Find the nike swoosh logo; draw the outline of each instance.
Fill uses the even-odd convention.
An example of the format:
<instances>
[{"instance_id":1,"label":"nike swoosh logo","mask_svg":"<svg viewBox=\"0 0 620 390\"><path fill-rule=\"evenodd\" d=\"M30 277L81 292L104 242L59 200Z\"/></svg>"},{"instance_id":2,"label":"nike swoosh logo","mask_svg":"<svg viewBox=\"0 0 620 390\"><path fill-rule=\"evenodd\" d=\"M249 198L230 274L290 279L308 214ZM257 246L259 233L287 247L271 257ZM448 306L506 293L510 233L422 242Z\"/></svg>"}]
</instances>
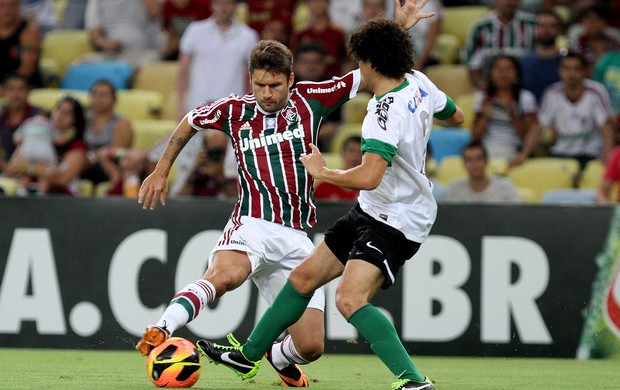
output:
<instances>
[{"instance_id":1,"label":"nike swoosh logo","mask_svg":"<svg viewBox=\"0 0 620 390\"><path fill-rule=\"evenodd\" d=\"M234 366L234 367L238 367L251 369L255 367L252 365L246 365L236 361L230 358L229 356L231 352L224 352L220 357L221 360Z\"/></svg>"},{"instance_id":2,"label":"nike swoosh logo","mask_svg":"<svg viewBox=\"0 0 620 390\"><path fill-rule=\"evenodd\" d=\"M370 248L375 250L382 254L384 253L380 250L380 249L376 247L371 244L372 241L368 242L365 244Z\"/></svg>"}]
</instances>

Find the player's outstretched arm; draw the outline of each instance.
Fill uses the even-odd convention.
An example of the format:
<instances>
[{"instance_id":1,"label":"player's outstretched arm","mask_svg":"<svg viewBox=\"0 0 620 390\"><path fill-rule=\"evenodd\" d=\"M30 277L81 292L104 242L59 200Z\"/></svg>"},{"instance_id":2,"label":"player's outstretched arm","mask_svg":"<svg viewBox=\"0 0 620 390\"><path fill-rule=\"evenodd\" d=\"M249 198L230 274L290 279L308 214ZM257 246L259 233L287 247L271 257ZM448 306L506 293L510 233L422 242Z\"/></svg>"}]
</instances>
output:
<instances>
[{"instance_id":1,"label":"player's outstretched arm","mask_svg":"<svg viewBox=\"0 0 620 390\"><path fill-rule=\"evenodd\" d=\"M395 10L394 21L405 30L408 30L414 26L419 20L432 17L437 13L434 12L426 13L421 11L429 0L422 0L418 5L416 0L394 0L395 6Z\"/></svg>"},{"instance_id":2,"label":"player's outstretched arm","mask_svg":"<svg viewBox=\"0 0 620 390\"><path fill-rule=\"evenodd\" d=\"M165 149L153 172L144 180L139 191L138 198L138 202L143 205L143 209L149 208L152 210L156 207L158 199L164 207L166 202L168 191L168 177L172 165L183 148L197 131L191 127L186 117L184 117L179 124L171 136Z\"/></svg>"},{"instance_id":3,"label":"player's outstretched arm","mask_svg":"<svg viewBox=\"0 0 620 390\"><path fill-rule=\"evenodd\" d=\"M317 179L345 188L355 190L371 190L377 187L381 181L388 164L384 158L374 153L368 152L363 155L361 164L353 168L345 170L327 168L323 157L320 151L314 144L309 144L312 150L312 154L302 154L300 160L310 175Z\"/></svg>"}]
</instances>

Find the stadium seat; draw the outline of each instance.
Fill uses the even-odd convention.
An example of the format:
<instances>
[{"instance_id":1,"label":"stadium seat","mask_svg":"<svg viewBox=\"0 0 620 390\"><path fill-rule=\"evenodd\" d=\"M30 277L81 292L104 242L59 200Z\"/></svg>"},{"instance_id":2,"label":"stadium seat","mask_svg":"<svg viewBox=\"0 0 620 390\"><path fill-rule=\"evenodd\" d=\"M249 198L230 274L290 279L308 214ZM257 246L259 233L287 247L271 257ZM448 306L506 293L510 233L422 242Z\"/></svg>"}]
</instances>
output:
<instances>
[{"instance_id":1,"label":"stadium seat","mask_svg":"<svg viewBox=\"0 0 620 390\"><path fill-rule=\"evenodd\" d=\"M459 39L455 35L449 34L443 34L439 33L435 45L435 50L438 59L441 64L453 64L458 63L460 58L459 53L460 44Z\"/></svg>"},{"instance_id":2,"label":"stadium seat","mask_svg":"<svg viewBox=\"0 0 620 390\"><path fill-rule=\"evenodd\" d=\"M16 179L5 177L0 177L0 188L3 196L12 196L16 194L18 186L18 183Z\"/></svg>"},{"instance_id":3,"label":"stadium seat","mask_svg":"<svg viewBox=\"0 0 620 390\"><path fill-rule=\"evenodd\" d=\"M162 109L164 101L161 93L155 91L132 89L122 90L117 92L117 97L116 110L130 119L134 120L159 119Z\"/></svg>"},{"instance_id":4,"label":"stadium seat","mask_svg":"<svg viewBox=\"0 0 620 390\"><path fill-rule=\"evenodd\" d=\"M345 103L342 107L342 111L343 123L348 124L361 124L367 112L367 107L369 100L373 97L369 93L361 92L354 98Z\"/></svg>"},{"instance_id":5,"label":"stadium seat","mask_svg":"<svg viewBox=\"0 0 620 390\"><path fill-rule=\"evenodd\" d=\"M568 158L539 157L527 159L524 163L509 170L507 175L517 187L526 187L535 190L535 201L540 201L544 192L553 189L562 189L573 188L575 177L579 170L579 164L576 160Z\"/></svg>"},{"instance_id":6,"label":"stadium seat","mask_svg":"<svg viewBox=\"0 0 620 390\"><path fill-rule=\"evenodd\" d=\"M473 93L475 90L469 79L469 73L466 65L458 64L440 64L431 66L425 69L425 73L432 82L441 90L453 99L458 96Z\"/></svg>"},{"instance_id":7,"label":"stadium seat","mask_svg":"<svg viewBox=\"0 0 620 390\"><path fill-rule=\"evenodd\" d=\"M121 90L129 88L131 79L134 73L134 67L130 63L123 61L101 61L97 62L88 62L76 63L70 66L65 73L61 83L61 88L89 91L94 83L101 79L105 79L111 82L117 90Z\"/></svg>"},{"instance_id":8,"label":"stadium seat","mask_svg":"<svg viewBox=\"0 0 620 390\"><path fill-rule=\"evenodd\" d=\"M457 37L459 46L464 46L471 26L478 20L486 16L489 12L489 7L485 6L455 6L451 7L443 7L443 19L441 24L440 33L453 35Z\"/></svg>"},{"instance_id":9,"label":"stadium seat","mask_svg":"<svg viewBox=\"0 0 620 390\"><path fill-rule=\"evenodd\" d=\"M324 159L328 168L337 169L343 168L342 167L342 158L340 154L340 153L335 152L333 153L322 153Z\"/></svg>"},{"instance_id":10,"label":"stadium seat","mask_svg":"<svg viewBox=\"0 0 620 390\"><path fill-rule=\"evenodd\" d=\"M445 156L437 165L435 169L435 176L439 182L445 185L449 185L453 181L459 179L467 178L467 173L465 169L461 155ZM498 175L502 176L506 174L508 167L508 163L505 159L499 158L490 158L487 167L487 175Z\"/></svg>"},{"instance_id":11,"label":"stadium seat","mask_svg":"<svg viewBox=\"0 0 620 390\"><path fill-rule=\"evenodd\" d=\"M580 176L579 184L579 188L588 189L598 189L601 183L605 168L604 164L599 159L589 161L586 165Z\"/></svg>"},{"instance_id":12,"label":"stadium seat","mask_svg":"<svg viewBox=\"0 0 620 390\"><path fill-rule=\"evenodd\" d=\"M474 93L467 93L469 94L460 95L453 97L455 104L459 106L462 110L464 114L464 121L459 127L470 130L472 129L475 115L474 109L475 95Z\"/></svg>"},{"instance_id":13,"label":"stadium seat","mask_svg":"<svg viewBox=\"0 0 620 390\"><path fill-rule=\"evenodd\" d=\"M131 123L134 133L134 140L133 147L142 150L147 151L164 138L170 136L176 127L178 123L177 121L169 120L132 120Z\"/></svg>"},{"instance_id":14,"label":"stadium seat","mask_svg":"<svg viewBox=\"0 0 620 390\"><path fill-rule=\"evenodd\" d=\"M543 193L541 199L541 203L549 204L552 203L560 203L583 204L596 204L596 191L592 189L551 189L553 190L548 190Z\"/></svg>"},{"instance_id":15,"label":"stadium seat","mask_svg":"<svg viewBox=\"0 0 620 390\"><path fill-rule=\"evenodd\" d=\"M361 124L355 123L351 124L344 124L340 126L338 130L334 135L331 140L330 145L330 150L331 152L339 154L346 138L354 135L361 136Z\"/></svg>"},{"instance_id":16,"label":"stadium seat","mask_svg":"<svg viewBox=\"0 0 620 390\"><path fill-rule=\"evenodd\" d=\"M517 187L517 192L522 201L525 203L533 204L538 202L536 192L534 189L526 187Z\"/></svg>"},{"instance_id":17,"label":"stadium seat","mask_svg":"<svg viewBox=\"0 0 620 390\"><path fill-rule=\"evenodd\" d=\"M78 189L77 196L80 197L91 197L94 193L94 185L92 181L84 179L82 179L78 181Z\"/></svg>"},{"instance_id":18,"label":"stadium seat","mask_svg":"<svg viewBox=\"0 0 620 390\"><path fill-rule=\"evenodd\" d=\"M177 84L177 78L179 66L177 61L157 61L145 64L136 70L135 76L132 85L132 89L138 89L155 91L160 92L163 96L167 96L171 92L176 92Z\"/></svg>"},{"instance_id":19,"label":"stadium seat","mask_svg":"<svg viewBox=\"0 0 620 390\"><path fill-rule=\"evenodd\" d=\"M88 53L96 51L90 42L87 30L73 30L57 29L47 33L43 39L42 43L41 60L44 76L50 75L54 77L58 80L61 80L69 66L76 60Z\"/></svg>"},{"instance_id":20,"label":"stadium seat","mask_svg":"<svg viewBox=\"0 0 620 390\"><path fill-rule=\"evenodd\" d=\"M445 156L460 156L462 152L463 147L471 142L471 133L459 128L444 128L440 127L432 130L431 132L429 142L432 148L432 152L433 158L437 160L440 163Z\"/></svg>"},{"instance_id":21,"label":"stadium seat","mask_svg":"<svg viewBox=\"0 0 620 390\"><path fill-rule=\"evenodd\" d=\"M89 96L88 92L75 90L70 90L54 88L38 88L30 91L28 98L29 103L42 108L48 112L52 110L57 101L61 96L68 95L72 96L82 104L84 108L89 107Z\"/></svg>"}]
</instances>

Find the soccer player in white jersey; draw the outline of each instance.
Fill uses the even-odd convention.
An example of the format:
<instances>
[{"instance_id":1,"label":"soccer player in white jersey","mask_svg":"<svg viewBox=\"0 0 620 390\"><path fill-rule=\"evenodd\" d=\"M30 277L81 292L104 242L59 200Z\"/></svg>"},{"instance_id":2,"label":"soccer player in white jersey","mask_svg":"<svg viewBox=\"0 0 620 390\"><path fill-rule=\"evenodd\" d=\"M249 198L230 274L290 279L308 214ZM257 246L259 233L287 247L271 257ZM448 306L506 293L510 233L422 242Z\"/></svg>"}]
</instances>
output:
<instances>
[{"instance_id":1,"label":"soccer player in white jersey","mask_svg":"<svg viewBox=\"0 0 620 390\"><path fill-rule=\"evenodd\" d=\"M212 360L227 366L246 378L254 376L258 370L260 359L283 329L297 321L304 312L315 290L342 274L336 293L336 305L341 313L369 343L372 349L397 378L391 389L433 389L433 383L418 371L401 342L391 321L369 302L380 288L389 288L394 282L399 268L414 255L429 233L435 220L437 205L432 194L432 184L425 174L425 152L434 117L449 126L463 122L463 112L421 72L408 73L413 66L412 48L406 32L393 22L385 19L377 19L364 24L352 34L349 43L350 52L358 61L362 76L375 95L368 105L367 114L362 125L362 144L363 160L360 166L346 170L328 169L319 150L313 144L311 153L301 155L301 161L314 178L347 188L360 190L358 204L326 230L324 239L310 255L291 272L287 283L254 329L244 345L223 346L203 340L197 342L199 349Z\"/></svg>"},{"instance_id":2,"label":"soccer player in white jersey","mask_svg":"<svg viewBox=\"0 0 620 390\"><path fill-rule=\"evenodd\" d=\"M209 267L202 278L184 288L175 295L159 321L148 327L136 347L144 356L165 341L174 331L192 320L214 300L239 286L248 279L253 279L264 299L270 304L285 284L290 271L311 253L313 247L304 230L315 224L316 215L312 189L313 181L300 160L301 154L311 152L311 144L316 142L321 121L337 107L356 95L366 84L359 70L322 82L301 82L289 92L294 80L291 52L277 41L261 41L250 52L249 70L253 93L242 97L232 95L191 111L178 125L153 173L144 181L139 193L139 202L146 208L154 209L158 201L165 206L168 188L167 178L175 158L196 132L211 129L222 131L231 137L238 165L240 195L232 215L218 243L209 256ZM290 335L264 352L286 387L307 387L309 383L297 364L305 364L322 356L324 341L324 294L320 288L303 308L305 313L286 327ZM416 5L414 0L406 0L405 4L397 9L395 17L401 27L411 28L420 18L433 16L420 11L426 2Z\"/></svg>"}]
</instances>

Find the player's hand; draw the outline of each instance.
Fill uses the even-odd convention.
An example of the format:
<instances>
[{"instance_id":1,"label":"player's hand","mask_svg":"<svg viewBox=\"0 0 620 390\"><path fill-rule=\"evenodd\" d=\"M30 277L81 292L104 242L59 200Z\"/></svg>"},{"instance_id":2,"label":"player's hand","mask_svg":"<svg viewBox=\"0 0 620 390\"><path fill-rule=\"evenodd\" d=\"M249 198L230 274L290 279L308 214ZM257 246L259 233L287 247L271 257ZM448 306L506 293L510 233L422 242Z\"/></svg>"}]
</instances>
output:
<instances>
[{"instance_id":1,"label":"player's hand","mask_svg":"<svg viewBox=\"0 0 620 390\"><path fill-rule=\"evenodd\" d=\"M168 192L168 183L167 176L155 171L145 179L140 188L138 195L138 203L142 204L144 209L150 208L150 210L154 210L159 200L163 207L165 206Z\"/></svg>"},{"instance_id":2,"label":"player's hand","mask_svg":"<svg viewBox=\"0 0 620 390\"><path fill-rule=\"evenodd\" d=\"M422 0L420 4L416 4L417 0L402 0L403 4L401 7L401 0L394 0L395 6L395 10L394 21L405 30L408 30L414 26L419 20L432 17L436 14L435 12L425 13L421 11L427 3L428 0Z\"/></svg>"},{"instance_id":3,"label":"player's hand","mask_svg":"<svg viewBox=\"0 0 620 390\"><path fill-rule=\"evenodd\" d=\"M312 150L311 154L304 153L300 156L300 160L307 170L309 174L316 178L319 178L321 172L326 166L325 161L319 149L315 145L311 143L310 146Z\"/></svg>"}]
</instances>

